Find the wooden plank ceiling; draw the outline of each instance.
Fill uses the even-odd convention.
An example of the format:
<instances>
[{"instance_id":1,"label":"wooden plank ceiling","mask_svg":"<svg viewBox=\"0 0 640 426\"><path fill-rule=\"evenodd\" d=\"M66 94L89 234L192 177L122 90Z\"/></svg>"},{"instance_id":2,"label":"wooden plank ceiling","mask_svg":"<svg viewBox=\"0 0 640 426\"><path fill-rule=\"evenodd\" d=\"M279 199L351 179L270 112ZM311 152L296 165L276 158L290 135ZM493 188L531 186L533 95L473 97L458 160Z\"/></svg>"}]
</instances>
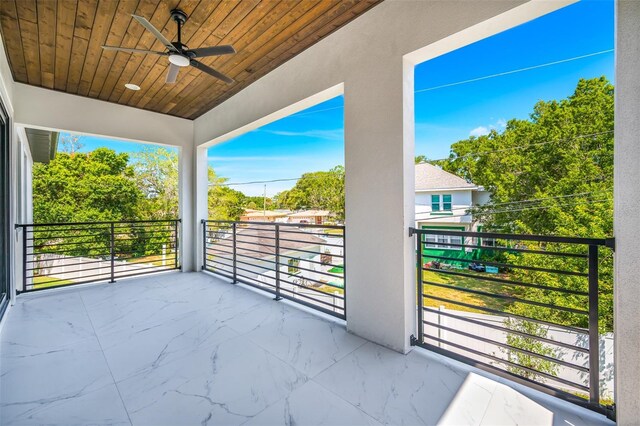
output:
<instances>
[{"instance_id":1,"label":"wooden plank ceiling","mask_svg":"<svg viewBox=\"0 0 640 426\"><path fill-rule=\"evenodd\" d=\"M0 26L14 81L190 119L196 118L374 6L382 0L89 0L0 0ZM176 37L176 23L169 18L172 8L180 8L190 16L183 27L182 40L190 48L231 44L238 50L236 54L217 57L201 58L203 62L235 79L236 83L228 85L191 67L181 69L176 84L165 84L165 76L169 63L167 57L161 56L104 51L101 45L164 51L164 46L130 16L134 14L145 17L171 41ZM134 83L141 87L140 91L125 90L124 83Z\"/></svg>"}]
</instances>

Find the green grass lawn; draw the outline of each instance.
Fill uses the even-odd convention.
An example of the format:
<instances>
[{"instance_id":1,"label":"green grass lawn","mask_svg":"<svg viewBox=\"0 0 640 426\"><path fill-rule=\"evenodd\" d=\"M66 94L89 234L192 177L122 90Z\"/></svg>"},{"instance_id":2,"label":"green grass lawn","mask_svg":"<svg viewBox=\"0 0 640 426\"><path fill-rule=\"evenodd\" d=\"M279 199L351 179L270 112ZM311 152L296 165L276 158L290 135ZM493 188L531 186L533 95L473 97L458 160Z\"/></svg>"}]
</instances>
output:
<instances>
[{"instance_id":1,"label":"green grass lawn","mask_svg":"<svg viewBox=\"0 0 640 426\"><path fill-rule=\"evenodd\" d=\"M337 274L343 274L344 272L344 267L342 266L335 266L328 270L327 272Z\"/></svg>"},{"instance_id":2,"label":"green grass lawn","mask_svg":"<svg viewBox=\"0 0 640 426\"><path fill-rule=\"evenodd\" d=\"M335 287L330 285L322 285L318 287L315 287L315 289L332 295L336 292L340 295L344 295L344 289Z\"/></svg>"},{"instance_id":3,"label":"green grass lawn","mask_svg":"<svg viewBox=\"0 0 640 426\"><path fill-rule=\"evenodd\" d=\"M497 294L510 295L514 287L509 286L473 278L448 275L431 271L423 271L423 277L424 281L446 284L451 286L487 292ZM460 291L454 289L444 288L428 284L424 284L424 294L443 298L451 300L493 309L503 310L511 303L507 300ZM482 311L447 302L425 298L423 305L433 307L443 306L448 309L482 313ZM473 271L464 271L464 273L473 274Z\"/></svg>"},{"instance_id":4,"label":"green grass lawn","mask_svg":"<svg viewBox=\"0 0 640 426\"><path fill-rule=\"evenodd\" d=\"M37 276L33 278L33 288L38 289L61 286L72 284L74 284L74 281L65 279L60 279L54 276ZM49 281L56 281L54 282L47 282Z\"/></svg>"},{"instance_id":5,"label":"green grass lawn","mask_svg":"<svg viewBox=\"0 0 640 426\"><path fill-rule=\"evenodd\" d=\"M322 229L322 233L332 235L339 236L343 236L344 232L342 229L332 228Z\"/></svg>"},{"instance_id":6,"label":"green grass lawn","mask_svg":"<svg viewBox=\"0 0 640 426\"><path fill-rule=\"evenodd\" d=\"M145 256L125 259L120 259L128 262L139 263L147 262L154 266L163 267L162 260L162 255L149 255ZM164 267L173 267L175 264L174 256L175 257L174 253L167 253L166 258L167 258Z\"/></svg>"}]
</instances>

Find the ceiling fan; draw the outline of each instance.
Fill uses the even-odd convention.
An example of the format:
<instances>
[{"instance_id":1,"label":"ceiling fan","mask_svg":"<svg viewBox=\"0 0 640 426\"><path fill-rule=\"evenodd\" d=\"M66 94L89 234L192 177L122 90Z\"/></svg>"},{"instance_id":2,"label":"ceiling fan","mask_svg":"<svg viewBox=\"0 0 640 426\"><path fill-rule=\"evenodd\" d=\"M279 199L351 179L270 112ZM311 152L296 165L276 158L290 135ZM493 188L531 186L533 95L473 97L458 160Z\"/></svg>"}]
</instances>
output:
<instances>
[{"instance_id":1,"label":"ceiling fan","mask_svg":"<svg viewBox=\"0 0 640 426\"><path fill-rule=\"evenodd\" d=\"M175 9L171 11L171 17L177 24L177 42L171 42L160 33L148 20L141 16L131 15L135 19L150 32L166 47L167 51L164 52L120 47L114 46L101 46L106 50L112 50L130 53L140 53L167 56L170 64L165 81L167 83L175 83L179 71L181 67L192 66L228 84L235 83L233 79L196 60L196 58L229 54L236 53L235 49L230 45L224 45L191 49L182 43L181 38L181 31L182 25L187 21L187 15L181 10Z\"/></svg>"}]
</instances>

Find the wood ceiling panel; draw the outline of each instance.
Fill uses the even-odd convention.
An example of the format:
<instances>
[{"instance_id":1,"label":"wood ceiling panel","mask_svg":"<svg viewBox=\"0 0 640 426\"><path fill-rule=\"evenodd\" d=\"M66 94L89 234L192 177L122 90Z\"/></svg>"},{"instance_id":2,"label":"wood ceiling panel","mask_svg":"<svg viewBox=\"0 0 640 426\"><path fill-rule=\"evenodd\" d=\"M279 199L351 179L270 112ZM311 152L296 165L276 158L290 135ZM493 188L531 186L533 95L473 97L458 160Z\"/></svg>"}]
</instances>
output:
<instances>
[{"instance_id":1,"label":"wood ceiling panel","mask_svg":"<svg viewBox=\"0 0 640 426\"><path fill-rule=\"evenodd\" d=\"M196 118L376 5L382 0L0 0L0 28L14 80L19 82L191 119ZM235 83L228 85L192 67L181 68L175 84L165 84L168 60L165 56L107 51L100 48L104 44L129 48L164 51L165 47L130 15L135 14L147 18L168 40L175 41L177 37L176 23L170 18L170 10L180 8L190 16L182 28L182 42L192 49L231 43L236 49L236 54L198 59L202 62L235 79ZM133 83L142 87L139 92L124 89L124 83Z\"/></svg>"}]
</instances>

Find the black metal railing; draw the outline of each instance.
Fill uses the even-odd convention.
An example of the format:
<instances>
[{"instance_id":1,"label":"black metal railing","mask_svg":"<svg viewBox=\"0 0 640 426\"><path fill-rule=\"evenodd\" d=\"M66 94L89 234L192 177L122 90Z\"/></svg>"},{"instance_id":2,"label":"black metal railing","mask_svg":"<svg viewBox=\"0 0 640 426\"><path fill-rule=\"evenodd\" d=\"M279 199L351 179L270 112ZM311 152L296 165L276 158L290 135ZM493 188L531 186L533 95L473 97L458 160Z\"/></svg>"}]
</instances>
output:
<instances>
[{"instance_id":1,"label":"black metal railing","mask_svg":"<svg viewBox=\"0 0 640 426\"><path fill-rule=\"evenodd\" d=\"M417 337L412 336L412 343L517 381L598 411L611 414L613 362L603 339L612 335L612 257L613 239L597 239L455 231L435 229L410 229L410 235L417 235L417 302L418 308Z\"/></svg>"},{"instance_id":2,"label":"black metal railing","mask_svg":"<svg viewBox=\"0 0 640 426\"><path fill-rule=\"evenodd\" d=\"M171 270L180 269L179 256L179 220L169 220L60 223L38 224L19 224L15 226L22 234L22 288L17 289L19 293L50 288L104 281L113 282L117 279Z\"/></svg>"},{"instance_id":3,"label":"black metal railing","mask_svg":"<svg viewBox=\"0 0 640 426\"><path fill-rule=\"evenodd\" d=\"M288 299L342 319L346 319L345 290L345 257L344 242L345 230L344 226L261 222L242 222L203 220L203 269L230 278L234 283L238 282L255 287L273 294L276 300Z\"/></svg>"}]
</instances>

